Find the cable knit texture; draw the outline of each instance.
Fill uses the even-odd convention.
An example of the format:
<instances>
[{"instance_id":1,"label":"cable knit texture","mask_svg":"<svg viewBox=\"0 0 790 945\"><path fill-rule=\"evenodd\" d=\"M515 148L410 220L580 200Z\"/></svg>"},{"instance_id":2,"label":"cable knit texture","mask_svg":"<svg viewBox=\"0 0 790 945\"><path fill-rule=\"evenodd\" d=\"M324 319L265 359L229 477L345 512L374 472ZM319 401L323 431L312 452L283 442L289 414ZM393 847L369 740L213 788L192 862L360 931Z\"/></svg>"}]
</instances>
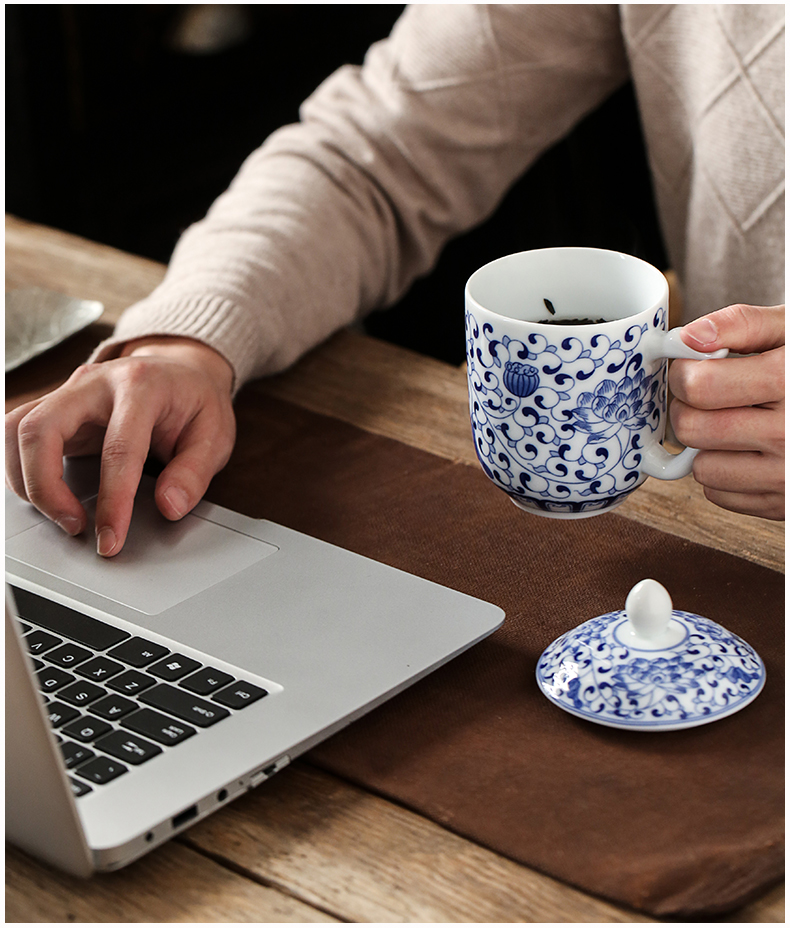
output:
<instances>
[{"instance_id":1,"label":"cable knit texture","mask_svg":"<svg viewBox=\"0 0 790 945\"><path fill-rule=\"evenodd\" d=\"M523 170L630 77L634 80L653 175L657 205L671 261L683 285L687 319L736 301L772 305L784 300L784 9L782 5L524 5L419 5L407 8L389 38L372 46L362 67L344 66L327 79L302 106L299 123L281 128L247 159L229 189L179 241L162 285L123 315L114 337L93 354L98 361L117 355L120 342L151 334L191 335L217 348L234 366L236 389L248 378L282 370L338 328L401 297L416 278L430 269L447 240L485 220Z\"/></svg>"}]
</instances>

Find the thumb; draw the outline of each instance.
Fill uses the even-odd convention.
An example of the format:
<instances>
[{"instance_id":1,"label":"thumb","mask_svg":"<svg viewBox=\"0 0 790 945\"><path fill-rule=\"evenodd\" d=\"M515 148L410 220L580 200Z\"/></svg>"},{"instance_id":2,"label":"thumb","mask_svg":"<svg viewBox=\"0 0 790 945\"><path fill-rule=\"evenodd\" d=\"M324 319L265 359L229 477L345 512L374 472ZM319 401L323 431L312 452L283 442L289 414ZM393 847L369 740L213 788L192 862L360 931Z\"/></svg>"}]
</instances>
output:
<instances>
[{"instance_id":1,"label":"thumb","mask_svg":"<svg viewBox=\"0 0 790 945\"><path fill-rule=\"evenodd\" d=\"M772 306L757 306L737 304L713 312L690 323L681 329L680 336L683 341L695 350L706 352L728 347L733 352L747 354L768 351L784 345L784 305Z\"/></svg>"}]
</instances>

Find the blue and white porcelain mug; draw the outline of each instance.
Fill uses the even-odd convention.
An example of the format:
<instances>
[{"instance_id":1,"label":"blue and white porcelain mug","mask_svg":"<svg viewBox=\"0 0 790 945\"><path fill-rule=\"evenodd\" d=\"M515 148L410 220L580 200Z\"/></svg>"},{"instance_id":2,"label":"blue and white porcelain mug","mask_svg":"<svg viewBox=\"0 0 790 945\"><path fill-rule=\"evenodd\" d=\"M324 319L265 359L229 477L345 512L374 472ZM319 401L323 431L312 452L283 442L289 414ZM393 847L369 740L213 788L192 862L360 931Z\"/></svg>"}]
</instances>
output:
<instances>
[{"instance_id":1,"label":"blue and white porcelain mug","mask_svg":"<svg viewBox=\"0 0 790 945\"><path fill-rule=\"evenodd\" d=\"M646 478L677 479L690 473L696 450L687 448L673 455L662 446L666 420L667 358L703 359L727 356L726 348L707 355L688 348L668 326L668 284L663 274L645 261L621 253L594 248L560 247L518 253L489 262L470 277L465 289L467 360L471 421L475 447L484 472L521 508L542 516L570 519L598 515L622 503Z\"/></svg>"}]
</instances>

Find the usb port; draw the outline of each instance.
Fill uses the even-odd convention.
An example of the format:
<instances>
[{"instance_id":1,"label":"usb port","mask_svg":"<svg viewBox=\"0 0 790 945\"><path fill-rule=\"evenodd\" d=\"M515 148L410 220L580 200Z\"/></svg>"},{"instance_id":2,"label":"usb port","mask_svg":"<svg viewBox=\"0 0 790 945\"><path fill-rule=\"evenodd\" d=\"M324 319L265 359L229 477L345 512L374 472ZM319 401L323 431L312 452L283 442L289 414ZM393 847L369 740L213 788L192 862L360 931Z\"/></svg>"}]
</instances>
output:
<instances>
[{"instance_id":1,"label":"usb port","mask_svg":"<svg viewBox=\"0 0 790 945\"><path fill-rule=\"evenodd\" d=\"M198 813L198 809L197 805L193 805L172 818L172 826L175 830L196 817Z\"/></svg>"}]
</instances>

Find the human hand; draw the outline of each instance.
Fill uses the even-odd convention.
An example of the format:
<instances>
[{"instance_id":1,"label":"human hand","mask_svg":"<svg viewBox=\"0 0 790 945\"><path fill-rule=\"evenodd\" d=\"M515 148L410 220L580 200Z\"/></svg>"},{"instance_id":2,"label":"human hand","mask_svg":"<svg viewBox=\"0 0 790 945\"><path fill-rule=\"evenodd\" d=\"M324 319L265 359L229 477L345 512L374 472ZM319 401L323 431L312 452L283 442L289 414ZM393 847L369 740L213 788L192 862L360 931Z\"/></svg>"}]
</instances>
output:
<instances>
[{"instance_id":1,"label":"human hand","mask_svg":"<svg viewBox=\"0 0 790 945\"><path fill-rule=\"evenodd\" d=\"M135 494L149 453L167 465L156 480L155 503L166 519L179 520L199 502L213 477L229 460L235 439L235 421L231 398L233 370L223 356L197 340L165 337L141 339L126 345L117 359L80 366L61 387L39 399L16 408L6 416L6 484L72 536L83 532L88 521L85 510L63 480L63 457L101 454L101 480L96 509L97 552L112 557L122 549L129 527Z\"/></svg>"},{"instance_id":2,"label":"human hand","mask_svg":"<svg viewBox=\"0 0 790 945\"><path fill-rule=\"evenodd\" d=\"M678 359L670 365L669 386L675 397L669 410L673 428L682 443L702 450L694 459L693 475L703 485L706 498L725 509L775 520L784 520L784 306L732 305L698 319L681 329L681 340L696 350L708 352L724 347L748 357L701 361Z\"/></svg>"}]
</instances>

